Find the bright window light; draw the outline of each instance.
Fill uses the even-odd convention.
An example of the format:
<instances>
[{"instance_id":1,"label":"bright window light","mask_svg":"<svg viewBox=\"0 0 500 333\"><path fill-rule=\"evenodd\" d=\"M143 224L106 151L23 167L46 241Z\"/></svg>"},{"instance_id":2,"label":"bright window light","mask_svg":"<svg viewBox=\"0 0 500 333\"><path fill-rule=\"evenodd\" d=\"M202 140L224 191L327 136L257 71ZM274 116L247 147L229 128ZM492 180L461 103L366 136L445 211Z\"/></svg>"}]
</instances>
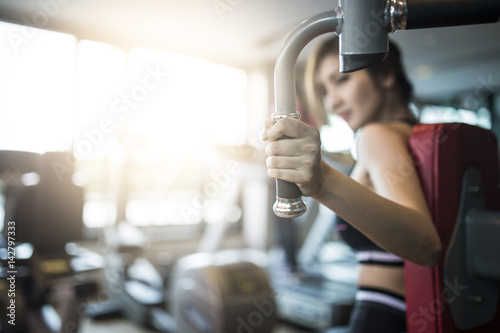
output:
<instances>
[{"instance_id":1,"label":"bright window light","mask_svg":"<svg viewBox=\"0 0 500 333\"><path fill-rule=\"evenodd\" d=\"M223 144L237 145L244 141L246 136L246 75L244 71L225 66L208 63L204 60L137 47L129 52L128 63L128 84L126 89L129 97L119 108L126 122L127 137L132 138L136 142L135 147L125 147L136 164L140 165L130 181L142 187L132 185L126 209L126 219L134 225L195 224L200 223L205 209L198 205L197 188L203 185L202 175L204 168L214 160L213 149L214 145ZM170 175L167 182L158 195L152 196L156 192L154 184L158 182L159 174ZM158 161L165 163L164 172L157 168ZM159 172L155 177L154 169Z\"/></svg>"},{"instance_id":2,"label":"bright window light","mask_svg":"<svg viewBox=\"0 0 500 333\"><path fill-rule=\"evenodd\" d=\"M33 151L38 153L73 149L76 158L75 171L85 177L85 201L83 218L86 227L101 227L111 225L124 213L135 225L200 224L205 208L196 205L200 199L197 190L204 185L203 176L219 157L214 154L216 145L238 145L245 141L247 134L247 77L244 71L195 58L138 48L127 52L108 44L85 40L78 41L71 35L0 22L0 33L7 37L0 42L0 73L0 107L3 129L0 133L0 149ZM34 30L33 38L14 39ZM128 200L127 205L120 201L124 198Z\"/></svg>"},{"instance_id":3,"label":"bright window light","mask_svg":"<svg viewBox=\"0 0 500 333\"><path fill-rule=\"evenodd\" d=\"M77 158L82 159L95 158L104 154L116 155L115 149L121 149L115 145L116 134L124 122L117 109L126 94L126 65L127 61L125 52L116 48L111 45L87 40L83 40L78 43L77 68L76 101L74 151Z\"/></svg>"},{"instance_id":4,"label":"bright window light","mask_svg":"<svg viewBox=\"0 0 500 333\"><path fill-rule=\"evenodd\" d=\"M221 65L211 64L207 64L205 71L205 87L199 93L205 92L201 99L205 100L205 109L199 110L199 117L204 125L203 129L210 140L215 143L236 144L240 143L246 139L246 75L244 71Z\"/></svg>"},{"instance_id":5,"label":"bright window light","mask_svg":"<svg viewBox=\"0 0 500 333\"><path fill-rule=\"evenodd\" d=\"M336 115L330 114L329 119L330 124L322 126L320 133L322 145L324 150L330 152L346 152L350 151L354 142L354 134L348 125L343 119Z\"/></svg>"},{"instance_id":6,"label":"bright window light","mask_svg":"<svg viewBox=\"0 0 500 333\"><path fill-rule=\"evenodd\" d=\"M73 132L72 125L73 117L75 68L74 64L76 45L76 39L72 35L0 22L0 35L7 37L0 40L0 53L1 57L0 68L2 75L0 82L0 110L2 122L2 131L0 131L0 149L31 151L41 153L48 151L68 150L71 146ZM22 29L31 29L37 33L30 34L31 38L26 38L26 32Z\"/></svg>"},{"instance_id":7,"label":"bright window light","mask_svg":"<svg viewBox=\"0 0 500 333\"><path fill-rule=\"evenodd\" d=\"M102 194L96 193L87 194L83 210L83 221L86 226L90 228L95 227L99 227L112 226L116 218L116 203L113 198Z\"/></svg>"},{"instance_id":8,"label":"bright window light","mask_svg":"<svg viewBox=\"0 0 500 333\"><path fill-rule=\"evenodd\" d=\"M225 66L206 63L202 60L145 49L135 49L130 52L129 63L130 90L134 107L129 118L129 128L132 132L143 135L152 149L157 153L172 156L202 157L209 144L228 143L237 144L242 142L246 135L246 77L243 71Z\"/></svg>"}]
</instances>

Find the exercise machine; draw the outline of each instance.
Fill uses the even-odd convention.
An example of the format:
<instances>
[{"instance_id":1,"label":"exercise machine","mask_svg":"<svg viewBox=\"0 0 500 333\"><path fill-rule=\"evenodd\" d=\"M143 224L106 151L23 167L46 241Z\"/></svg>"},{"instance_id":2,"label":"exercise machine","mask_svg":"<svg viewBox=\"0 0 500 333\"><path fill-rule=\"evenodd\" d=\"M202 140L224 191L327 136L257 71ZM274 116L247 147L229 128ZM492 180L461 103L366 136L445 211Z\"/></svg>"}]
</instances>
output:
<instances>
[{"instance_id":1,"label":"exercise machine","mask_svg":"<svg viewBox=\"0 0 500 333\"><path fill-rule=\"evenodd\" d=\"M498 292L500 278L495 256L498 252L496 239L500 236L498 180L498 160L496 140L490 131L462 124L417 125L412 134L410 145L433 219L443 243L443 254L438 265L431 269L408 263L405 268L407 296L407 320L409 332L491 332L500 330L500 312ZM341 72L350 72L364 68L383 60L386 56L388 48L388 34L400 30L404 30L498 22L500 17L500 2L492 0L469 1L381 0L354 1L340 0L336 9L305 21L289 34L276 62L275 73L275 121L286 117L301 118L296 111L294 66L298 56L305 45L321 34L334 32L339 35L340 41L339 59ZM297 217L305 213L306 207L299 188L294 184L276 180L276 202L273 208L276 215L286 218Z\"/></svg>"},{"instance_id":2,"label":"exercise machine","mask_svg":"<svg viewBox=\"0 0 500 333\"><path fill-rule=\"evenodd\" d=\"M275 101L275 113L271 116L274 121L288 117L299 119L300 115L296 110L295 75L294 68L298 57L303 48L313 39L325 33L335 33L339 35L340 42L339 59L341 72L350 72L365 68L386 58L388 51L388 34L401 30L405 30L499 22L500 15L500 2L493 0L440 0L436 1L418 0L372 0L360 1L340 0L335 10L320 14L305 21L299 25L288 35L276 60L274 81ZM295 184L280 180L276 180L276 201L273 208L276 215L286 218L296 217L305 213L306 207L300 190Z\"/></svg>"},{"instance_id":3,"label":"exercise machine","mask_svg":"<svg viewBox=\"0 0 500 333\"><path fill-rule=\"evenodd\" d=\"M82 228L83 190L71 182L72 168L66 164L67 153L59 152L49 152L42 155L26 152L0 151L2 178L7 184L5 191L5 219L0 249L2 264L0 271L2 292L0 298L2 304L7 310L9 316L1 316L1 332L32 332L49 333L78 330L83 313L79 307L98 291L97 273L102 267L102 257L74 243L82 238ZM22 174L36 172L40 180L28 186L22 184ZM64 172L58 172L54 166L65 166Z\"/></svg>"}]
</instances>

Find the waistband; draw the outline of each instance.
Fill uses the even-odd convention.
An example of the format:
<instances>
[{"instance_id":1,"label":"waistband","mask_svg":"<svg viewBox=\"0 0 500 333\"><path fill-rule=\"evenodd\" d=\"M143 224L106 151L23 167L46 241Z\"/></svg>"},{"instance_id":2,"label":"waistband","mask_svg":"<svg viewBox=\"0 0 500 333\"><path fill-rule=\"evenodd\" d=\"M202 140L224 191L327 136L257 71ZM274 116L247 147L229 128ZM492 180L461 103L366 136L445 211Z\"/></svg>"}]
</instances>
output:
<instances>
[{"instance_id":1,"label":"waistband","mask_svg":"<svg viewBox=\"0 0 500 333\"><path fill-rule=\"evenodd\" d=\"M404 266L404 260L401 258L391 253L386 252L369 250L370 251L360 251L356 252L356 258L358 263L365 264L374 264L390 266L400 266L400 267Z\"/></svg>"},{"instance_id":2,"label":"waistband","mask_svg":"<svg viewBox=\"0 0 500 333\"><path fill-rule=\"evenodd\" d=\"M385 290L377 288L365 287L360 287L356 293L355 297L356 301L368 301L386 305L398 310L405 312L406 310L406 305L404 296Z\"/></svg>"}]
</instances>

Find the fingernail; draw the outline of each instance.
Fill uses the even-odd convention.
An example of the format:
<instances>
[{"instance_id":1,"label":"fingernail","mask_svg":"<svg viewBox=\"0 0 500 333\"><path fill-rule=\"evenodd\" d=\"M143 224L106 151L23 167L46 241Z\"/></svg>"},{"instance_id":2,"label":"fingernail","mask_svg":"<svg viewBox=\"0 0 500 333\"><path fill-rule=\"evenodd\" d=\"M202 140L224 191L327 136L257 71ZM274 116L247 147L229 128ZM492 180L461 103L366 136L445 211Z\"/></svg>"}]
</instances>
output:
<instances>
[{"instance_id":1,"label":"fingernail","mask_svg":"<svg viewBox=\"0 0 500 333\"><path fill-rule=\"evenodd\" d=\"M267 144L265 148L265 151L267 155L270 155L270 148L271 150L270 145L272 144Z\"/></svg>"},{"instance_id":2,"label":"fingernail","mask_svg":"<svg viewBox=\"0 0 500 333\"><path fill-rule=\"evenodd\" d=\"M262 142L267 141L268 141L268 132L265 130L264 129L261 133L261 136L260 137Z\"/></svg>"}]
</instances>

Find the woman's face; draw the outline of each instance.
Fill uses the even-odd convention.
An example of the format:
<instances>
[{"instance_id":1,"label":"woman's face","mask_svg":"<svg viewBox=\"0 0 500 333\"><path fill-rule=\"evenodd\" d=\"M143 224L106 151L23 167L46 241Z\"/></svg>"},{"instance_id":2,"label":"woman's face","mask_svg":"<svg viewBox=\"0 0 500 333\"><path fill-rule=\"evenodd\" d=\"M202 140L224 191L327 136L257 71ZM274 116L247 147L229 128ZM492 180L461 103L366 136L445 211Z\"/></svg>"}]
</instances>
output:
<instances>
[{"instance_id":1,"label":"woman's face","mask_svg":"<svg viewBox=\"0 0 500 333\"><path fill-rule=\"evenodd\" d=\"M361 127L369 122L376 120L380 113L382 106L383 100L381 88L377 88L369 74L366 70L362 70L350 73L339 73L339 64L338 55L331 54L325 57L319 64L317 78L321 87L323 88L326 99L335 114L341 117L346 121L353 131L357 130Z\"/></svg>"}]
</instances>

